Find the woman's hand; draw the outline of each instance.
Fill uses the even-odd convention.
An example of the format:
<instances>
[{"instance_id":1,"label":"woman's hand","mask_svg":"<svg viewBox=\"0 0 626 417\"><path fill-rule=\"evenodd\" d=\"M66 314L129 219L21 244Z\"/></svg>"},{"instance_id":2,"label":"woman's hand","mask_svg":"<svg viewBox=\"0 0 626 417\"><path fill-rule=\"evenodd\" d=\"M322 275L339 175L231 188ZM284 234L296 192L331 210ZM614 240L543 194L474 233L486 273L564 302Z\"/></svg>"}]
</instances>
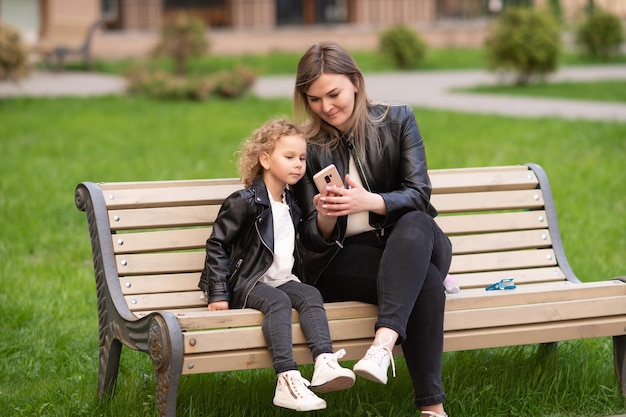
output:
<instances>
[{"instance_id":1,"label":"woman's hand","mask_svg":"<svg viewBox=\"0 0 626 417\"><path fill-rule=\"evenodd\" d=\"M382 197L378 194L372 193L368 191L362 186L352 180L351 176L346 174L345 181L349 188L341 188L333 186L329 187L320 194L314 198L314 203L319 213L327 217L337 217L364 211L368 211L382 215L386 215L386 206Z\"/></svg>"},{"instance_id":2,"label":"woman's hand","mask_svg":"<svg viewBox=\"0 0 626 417\"><path fill-rule=\"evenodd\" d=\"M219 301L217 302L213 302L208 304L208 310L211 311L228 310L229 308L229 302L227 301Z\"/></svg>"}]
</instances>

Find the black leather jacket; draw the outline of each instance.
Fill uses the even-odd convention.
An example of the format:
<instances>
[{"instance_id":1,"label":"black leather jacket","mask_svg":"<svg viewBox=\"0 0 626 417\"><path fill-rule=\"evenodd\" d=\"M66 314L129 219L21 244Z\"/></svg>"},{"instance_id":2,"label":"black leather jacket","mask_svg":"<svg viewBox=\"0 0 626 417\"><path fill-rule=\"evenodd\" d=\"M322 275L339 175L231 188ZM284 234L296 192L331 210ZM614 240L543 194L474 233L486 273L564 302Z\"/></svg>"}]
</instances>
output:
<instances>
[{"instance_id":1,"label":"black leather jacket","mask_svg":"<svg viewBox=\"0 0 626 417\"><path fill-rule=\"evenodd\" d=\"M206 243L206 254L205 265L201 275L199 286L207 295L208 302L229 301L229 308L244 308L248 293L273 263L274 237L272 212L267 190L263 180L258 178L252 186L236 192L227 197L221 207L211 235ZM289 190L284 191L296 232L301 221L301 212ZM297 255L293 273L298 277L299 263Z\"/></svg>"},{"instance_id":2,"label":"black leather jacket","mask_svg":"<svg viewBox=\"0 0 626 417\"><path fill-rule=\"evenodd\" d=\"M363 185L370 191L381 195L387 207L387 214L383 216L370 212L369 223L380 233L388 232L402 215L413 210L423 211L435 217L438 213L430 203L432 187L427 171L427 165L423 141L412 108L402 105L391 105L385 119L378 128L381 140L381 152L367 152L365 160L357 161L357 155L353 154ZM317 212L313 204L313 196L318 193L312 179L312 175L331 163L335 164L343 178L348 170L351 144L347 140L328 156L318 145L309 144L307 158L307 169L305 177L296 184L293 189L304 216L304 220L300 230L300 239L303 262L303 278L306 282L314 283L333 257L342 246L345 236L347 224L347 216L338 218L334 236L327 240L322 237L316 223ZM389 106L377 103L369 108L370 113L375 117L382 115Z\"/></svg>"}]
</instances>

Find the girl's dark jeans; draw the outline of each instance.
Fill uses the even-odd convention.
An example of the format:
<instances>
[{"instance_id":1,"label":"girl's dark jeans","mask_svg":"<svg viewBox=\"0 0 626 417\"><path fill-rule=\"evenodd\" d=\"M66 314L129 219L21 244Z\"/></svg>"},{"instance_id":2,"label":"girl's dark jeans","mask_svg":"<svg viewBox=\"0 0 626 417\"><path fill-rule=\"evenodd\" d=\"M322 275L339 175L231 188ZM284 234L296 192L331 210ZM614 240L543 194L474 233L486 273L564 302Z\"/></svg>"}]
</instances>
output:
<instances>
[{"instance_id":1,"label":"girl's dark jeans","mask_svg":"<svg viewBox=\"0 0 626 417\"><path fill-rule=\"evenodd\" d=\"M418 407L441 403L445 398L442 386L443 324L445 304L443 281L449 270L452 253L451 243L448 238L429 215L415 211L402 216L387 235L380 238L376 232L367 232L344 239L344 245L321 276L316 285L327 302L355 300L378 305L379 311L375 328L387 327L397 331L415 391L415 403Z\"/></svg>"},{"instance_id":2,"label":"girl's dark jeans","mask_svg":"<svg viewBox=\"0 0 626 417\"><path fill-rule=\"evenodd\" d=\"M292 307L298 311L300 318L300 324L314 359L321 353L333 353L327 317L320 292L313 286L296 281L290 281L276 288L261 282L257 283L248 296L246 306L261 311L264 315L262 328L267 347L272 358L275 372L279 373L297 369L297 364L294 360L292 338Z\"/></svg>"}]
</instances>

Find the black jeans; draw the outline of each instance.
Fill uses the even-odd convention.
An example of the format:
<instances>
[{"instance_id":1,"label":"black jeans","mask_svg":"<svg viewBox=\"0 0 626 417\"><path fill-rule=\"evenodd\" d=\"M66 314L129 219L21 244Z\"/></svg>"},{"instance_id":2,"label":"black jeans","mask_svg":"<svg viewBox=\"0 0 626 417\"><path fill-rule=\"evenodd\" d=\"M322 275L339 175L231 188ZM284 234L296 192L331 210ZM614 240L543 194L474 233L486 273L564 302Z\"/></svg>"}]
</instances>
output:
<instances>
[{"instance_id":1,"label":"black jeans","mask_svg":"<svg viewBox=\"0 0 626 417\"><path fill-rule=\"evenodd\" d=\"M262 328L267 347L272 358L275 372L279 373L297 369L297 364L294 360L292 338L292 306L299 314L301 328L305 336L314 360L320 353L333 353L327 317L320 292L313 286L296 281L290 281L276 288L261 282L257 283L248 296L246 306L261 311L264 315Z\"/></svg>"},{"instance_id":2,"label":"black jeans","mask_svg":"<svg viewBox=\"0 0 626 417\"><path fill-rule=\"evenodd\" d=\"M443 326L445 299L443 280L448 272L452 254L451 244L448 238L429 215L415 211L403 215L386 237L380 238L372 231L345 239L343 248L337 254L316 284L326 302L356 300L378 305L379 309L376 328L387 327L397 331L415 391L415 403L418 407L441 403L445 398L442 386Z\"/></svg>"}]
</instances>

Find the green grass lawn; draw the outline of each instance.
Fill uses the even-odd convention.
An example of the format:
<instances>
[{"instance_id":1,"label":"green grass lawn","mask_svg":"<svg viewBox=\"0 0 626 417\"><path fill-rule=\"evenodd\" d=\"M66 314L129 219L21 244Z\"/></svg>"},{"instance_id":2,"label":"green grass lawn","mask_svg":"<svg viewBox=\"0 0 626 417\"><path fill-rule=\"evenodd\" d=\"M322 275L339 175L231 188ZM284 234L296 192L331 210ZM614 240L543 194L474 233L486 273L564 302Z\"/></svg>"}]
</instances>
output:
<instances>
[{"instance_id":1,"label":"green grass lawn","mask_svg":"<svg viewBox=\"0 0 626 417\"><path fill-rule=\"evenodd\" d=\"M233 154L242 139L266 119L279 115L291 115L291 101L245 98L237 101L209 100L203 103L152 101L139 98L108 97L100 98L26 99L0 100L0 398L0 416L98 416L141 417L154 416L154 380L147 356L124 348L116 397L100 404L96 399L98 343L95 287L86 220L73 204L74 188L79 181L120 181L206 178L236 176ZM463 114L417 108L416 115L425 139L430 168L440 168L535 163L544 166L551 181L565 249L574 270L583 281L602 280L625 274L626 186L623 169L626 153L626 124L541 118L535 119ZM614 375L610 338L561 343L554 352L531 346L449 353L444 356L444 381L450 417L501 416L603 416L626 413L626 408ZM291 416L295 413L271 406L275 380L270 369L182 377L178 408L178 416ZM314 413L318 416L385 416L416 415L411 403L411 388L405 365L400 358L397 377L384 387L361 380L350 391L325 395L329 409ZM311 367L303 367L305 375L311 376Z\"/></svg>"},{"instance_id":2,"label":"green grass lawn","mask_svg":"<svg viewBox=\"0 0 626 417\"><path fill-rule=\"evenodd\" d=\"M580 81L576 82L557 82L533 84L523 86L507 85L485 85L457 90L466 92L541 97L560 98L580 100L595 100L608 102L612 101L617 102L626 102L626 79L622 80L608 80L584 82Z\"/></svg>"}]
</instances>

